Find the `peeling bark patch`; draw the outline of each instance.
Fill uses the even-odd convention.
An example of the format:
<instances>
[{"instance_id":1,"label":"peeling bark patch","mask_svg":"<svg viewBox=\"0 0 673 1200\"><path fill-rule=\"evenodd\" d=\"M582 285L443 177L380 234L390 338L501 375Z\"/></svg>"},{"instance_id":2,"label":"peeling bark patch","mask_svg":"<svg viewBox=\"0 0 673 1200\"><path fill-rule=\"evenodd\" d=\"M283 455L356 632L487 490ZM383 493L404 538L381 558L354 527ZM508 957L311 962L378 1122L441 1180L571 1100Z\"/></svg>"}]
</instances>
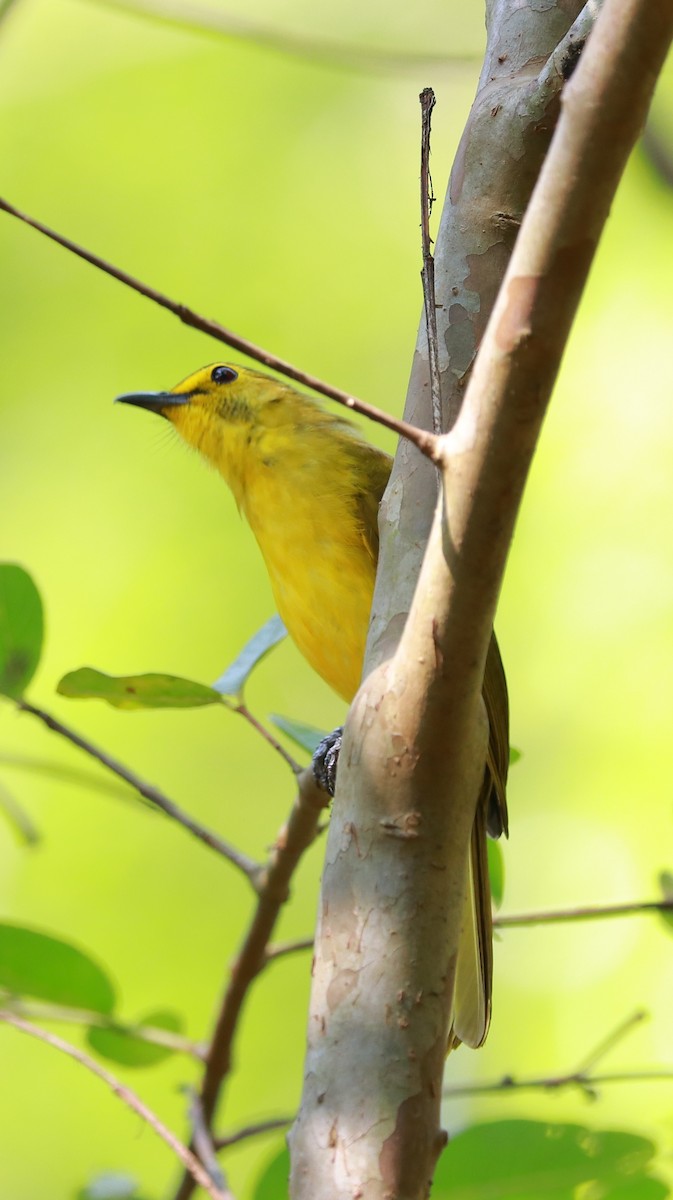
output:
<instances>
[{"instance_id":1,"label":"peeling bark patch","mask_svg":"<svg viewBox=\"0 0 673 1200\"><path fill-rule=\"evenodd\" d=\"M326 998L328 1006L332 1011L340 1006L352 993L357 986L358 978L358 972L349 969L339 972L333 979L327 989Z\"/></svg>"},{"instance_id":2,"label":"peeling bark patch","mask_svg":"<svg viewBox=\"0 0 673 1200\"><path fill-rule=\"evenodd\" d=\"M445 1143L446 1137L439 1124L441 1083L446 1049L445 1036L440 1036L425 1052L420 1062L420 1090L403 1100L397 1110L395 1128L382 1144L379 1156L379 1168L385 1196L391 1198L428 1196L437 1158ZM426 1177L424 1192L419 1192L420 1170ZM416 1056L410 1053L409 1060Z\"/></svg>"},{"instance_id":3,"label":"peeling bark patch","mask_svg":"<svg viewBox=\"0 0 673 1200\"><path fill-rule=\"evenodd\" d=\"M478 345L482 337L510 256L512 246L517 230L515 225L511 229L503 230L503 237L480 254L469 254L466 258L468 270L464 285L466 291L475 292L479 299L479 307L473 318L474 346Z\"/></svg>"},{"instance_id":4,"label":"peeling bark patch","mask_svg":"<svg viewBox=\"0 0 673 1200\"><path fill-rule=\"evenodd\" d=\"M427 1109L421 1093L408 1098L400 1104L397 1115L396 1127L391 1135L384 1141L379 1158L382 1183L386 1188L386 1196L395 1197L416 1191L417 1175L417 1158L428 1160L431 1156L433 1161L428 1163L429 1172L434 1168L434 1155L428 1156L428 1131L423 1129L423 1117ZM405 1154L405 1162L400 1161L401 1152ZM431 1181L429 1176L427 1183L428 1195Z\"/></svg>"},{"instance_id":5,"label":"peeling bark patch","mask_svg":"<svg viewBox=\"0 0 673 1200\"><path fill-rule=\"evenodd\" d=\"M381 819L380 824L384 832L390 836L405 839L413 839L418 838L422 818L420 813L416 811L411 811L391 818Z\"/></svg>"}]
</instances>

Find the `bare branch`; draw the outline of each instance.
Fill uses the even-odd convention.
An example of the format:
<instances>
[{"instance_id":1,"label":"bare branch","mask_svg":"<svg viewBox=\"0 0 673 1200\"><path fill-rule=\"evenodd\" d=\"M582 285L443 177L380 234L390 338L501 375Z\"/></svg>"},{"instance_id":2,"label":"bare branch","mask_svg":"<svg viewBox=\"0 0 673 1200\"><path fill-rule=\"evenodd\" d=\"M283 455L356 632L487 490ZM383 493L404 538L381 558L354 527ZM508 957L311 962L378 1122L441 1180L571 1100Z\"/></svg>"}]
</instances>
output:
<instances>
[{"instance_id":1,"label":"bare branch","mask_svg":"<svg viewBox=\"0 0 673 1200\"><path fill-rule=\"evenodd\" d=\"M590 1098L595 1098L598 1085L617 1082L635 1082L657 1080L668 1080L673 1078L673 1067L664 1069L591 1074L591 1068L602 1059L638 1025L647 1017L647 1012L637 1011L621 1023L591 1051L575 1070L558 1075L517 1079L511 1075L506 1075L499 1081L481 1084L451 1085L443 1090L444 1098L451 1099L464 1096L521 1090L558 1090L573 1086L578 1088Z\"/></svg>"},{"instance_id":2,"label":"bare branch","mask_svg":"<svg viewBox=\"0 0 673 1200\"><path fill-rule=\"evenodd\" d=\"M421 190L422 278L424 305L428 344L428 356L430 376L433 433L438 436L442 433L441 384L437 331L436 298L433 255L431 251L430 218L434 197L429 165L430 151L431 117L435 104L435 94L431 88L425 88L420 95L422 119L421 142L421 163L420 182Z\"/></svg>"},{"instance_id":3,"label":"bare branch","mask_svg":"<svg viewBox=\"0 0 673 1200\"><path fill-rule=\"evenodd\" d=\"M295 953L314 949L314 937L290 941L274 943L267 947L266 956L267 962L275 961L282 957L286 957Z\"/></svg>"},{"instance_id":4,"label":"bare branch","mask_svg":"<svg viewBox=\"0 0 673 1200\"><path fill-rule=\"evenodd\" d=\"M621 904L582 906L570 909L541 911L524 914L498 914L493 917L493 928L513 928L560 923L568 923L645 914L651 912L665 913L673 911L673 899L663 899L659 901L640 901L626 902ZM314 937L309 937L285 942L274 943L267 948L266 957L269 962L299 952L312 951L314 947Z\"/></svg>"},{"instance_id":5,"label":"bare branch","mask_svg":"<svg viewBox=\"0 0 673 1200\"><path fill-rule=\"evenodd\" d=\"M189 1113L193 1131L193 1144L200 1160L203 1164L214 1183L223 1191L227 1190L227 1181L216 1156L216 1149L204 1115L202 1103L200 1098L191 1088L187 1090L190 1097Z\"/></svg>"},{"instance_id":6,"label":"bare branch","mask_svg":"<svg viewBox=\"0 0 673 1200\"><path fill-rule=\"evenodd\" d=\"M242 701L232 706L232 711L242 716L280 756L290 768L294 775L298 776L303 768L281 744L275 737L250 711L245 703Z\"/></svg>"},{"instance_id":7,"label":"bare branch","mask_svg":"<svg viewBox=\"0 0 673 1200\"><path fill-rule=\"evenodd\" d=\"M231 1069L233 1045L242 1009L252 984L267 962L266 950L281 909L289 895L289 884L300 858L316 837L320 816L329 802L329 796L317 787L311 769L302 772L298 778L298 794L286 825L282 828L262 878L256 910L243 942L239 955L231 970L206 1059L206 1068L199 1095L205 1128L211 1131L222 1086ZM175 1200L188 1200L193 1190L193 1179L187 1172L183 1177L175 1194Z\"/></svg>"},{"instance_id":8,"label":"bare branch","mask_svg":"<svg viewBox=\"0 0 673 1200\"><path fill-rule=\"evenodd\" d=\"M642 1070L611 1072L595 1074L570 1072L566 1074L523 1078L507 1075L494 1082L449 1085L443 1089L443 1098L449 1100L472 1096L530 1090L558 1091L570 1087L576 1087L594 1100L597 1089L605 1084L668 1081L673 1080L673 1063L670 1067Z\"/></svg>"},{"instance_id":9,"label":"bare branch","mask_svg":"<svg viewBox=\"0 0 673 1200\"><path fill-rule=\"evenodd\" d=\"M637 1010L623 1021L593 1048L576 1069L578 1073L586 1073L609 1053L617 1045L621 1042L639 1025L648 1019L648 1013L644 1010Z\"/></svg>"},{"instance_id":10,"label":"bare branch","mask_svg":"<svg viewBox=\"0 0 673 1200\"><path fill-rule=\"evenodd\" d=\"M164 814L181 825L203 843L224 857L241 871L256 889L261 869L260 865L193 819L156 787L145 782L123 765L44 710L23 699L15 701L19 710L37 718L49 728L92 757L108 770L124 781Z\"/></svg>"},{"instance_id":11,"label":"bare branch","mask_svg":"<svg viewBox=\"0 0 673 1200\"><path fill-rule=\"evenodd\" d=\"M215 1149L219 1151L226 1149L245 1140L289 1127L294 1119L294 1115L259 1122L245 1126L235 1132L214 1139Z\"/></svg>"},{"instance_id":12,"label":"bare branch","mask_svg":"<svg viewBox=\"0 0 673 1200\"><path fill-rule=\"evenodd\" d=\"M115 1076L95 1062L91 1057L54 1034L48 1032L22 1019L4 1009L0 1014L0 1020L66 1054L104 1082L125 1105L141 1117L183 1162L192 1179L208 1193L212 1200L234 1200L231 1192L217 1187L194 1154L174 1135L131 1089L121 1084Z\"/></svg>"},{"instance_id":13,"label":"bare branch","mask_svg":"<svg viewBox=\"0 0 673 1200\"><path fill-rule=\"evenodd\" d=\"M0 197L0 209L23 222L77 256L175 315L184 323L237 350L256 361L360 414L408 439L425 455L434 460L436 449L436 440L432 434L408 424L296 367L214 321L201 316L186 306L177 302L69 239L59 234L44 224L22 212Z\"/></svg>"},{"instance_id":14,"label":"bare branch","mask_svg":"<svg viewBox=\"0 0 673 1200\"><path fill-rule=\"evenodd\" d=\"M0 1002L6 1010L18 1016L98 1028L126 1035L151 1044L162 1046L175 1052L189 1055L201 1061L205 1059L206 1052L203 1046L173 1031L140 1023L125 1022L94 1011L44 1002L30 1001L13 995L0 987Z\"/></svg>"},{"instance_id":15,"label":"bare branch","mask_svg":"<svg viewBox=\"0 0 673 1200\"><path fill-rule=\"evenodd\" d=\"M345 730L320 906L302 1107L290 1136L294 1200L319 1200L360 1187L373 1200L390 1195L425 1196L444 1140L439 1124L439 1099L467 879L468 846L486 759L487 728L481 693L495 607L518 507L563 348L612 197L640 128L673 32L673 0L652 7L649 0L608 0L565 94L560 121L530 201L453 430L442 437L444 494L437 508L420 575L410 573L409 590L417 584L406 623L399 572L410 572L396 528L392 588L385 606L394 628L351 708ZM521 54L523 23L533 6L493 4L488 11L520 18L506 22L514 53ZM488 56L484 69L493 143L501 126ZM549 7L548 31L572 15L565 4ZM516 169L526 175L532 164L521 147ZM496 222L516 217L507 204L495 210ZM491 218L480 195L478 219L484 228ZM414 498L405 487L403 511L413 507Z\"/></svg>"},{"instance_id":16,"label":"bare branch","mask_svg":"<svg viewBox=\"0 0 673 1200\"><path fill-rule=\"evenodd\" d=\"M533 926L543 924L564 923L634 915L650 912L673 912L673 899L663 899L659 901L636 901L619 904L583 906L569 909L544 911L525 914L499 915L494 918L494 925L500 928Z\"/></svg>"}]
</instances>

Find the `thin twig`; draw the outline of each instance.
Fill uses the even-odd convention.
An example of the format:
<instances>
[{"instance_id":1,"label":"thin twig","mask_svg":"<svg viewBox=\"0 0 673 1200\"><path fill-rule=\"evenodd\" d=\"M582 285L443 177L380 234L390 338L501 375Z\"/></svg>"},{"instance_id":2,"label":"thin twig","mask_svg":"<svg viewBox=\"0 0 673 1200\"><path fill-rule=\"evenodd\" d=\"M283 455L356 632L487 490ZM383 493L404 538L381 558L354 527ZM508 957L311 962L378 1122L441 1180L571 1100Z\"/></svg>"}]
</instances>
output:
<instances>
[{"instance_id":1,"label":"thin twig","mask_svg":"<svg viewBox=\"0 0 673 1200\"><path fill-rule=\"evenodd\" d=\"M59 1037L25 1021L9 1011L1 1010L0 1020L66 1054L103 1081L124 1104L140 1116L183 1162L191 1177L215 1200L233 1200L232 1192L217 1187L195 1155L174 1135L131 1089L121 1084L115 1076L97 1063L87 1054Z\"/></svg>"},{"instance_id":2,"label":"thin twig","mask_svg":"<svg viewBox=\"0 0 673 1200\"><path fill-rule=\"evenodd\" d=\"M147 1043L161 1046L178 1053L183 1053L204 1061L206 1054L206 1048L173 1031L149 1025L124 1022L95 1011L44 1002L28 1001L21 997L16 997L7 992L4 988L0 988L0 1002L6 1010L22 1017L34 1018L38 1020L62 1022L81 1026L98 1028L132 1037Z\"/></svg>"},{"instance_id":3,"label":"thin twig","mask_svg":"<svg viewBox=\"0 0 673 1200\"><path fill-rule=\"evenodd\" d=\"M240 870L256 888L259 874L261 869L258 863L197 822L154 786L146 783L123 765L47 712L23 699L18 699L16 703L19 710L38 718L51 730L57 733L92 757L108 770L127 783L154 806L184 827L198 839L224 857Z\"/></svg>"},{"instance_id":4,"label":"thin twig","mask_svg":"<svg viewBox=\"0 0 673 1200\"><path fill-rule=\"evenodd\" d=\"M579 1087L589 1098L595 1098L597 1085L610 1082L631 1082L655 1079L673 1079L673 1068L650 1071L604 1073L597 1075L590 1074L590 1068L601 1060L639 1024L647 1017L647 1013L639 1010L622 1022L587 1055L575 1070L557 1076L535 1077L520 1080L509 1074L493 1083L457 1085L447 1087L442 1091L445 1098L519 1090L557 1090L570 1086Z\"/></svg>"},{"instance_id":5,"label":"thin twig","mask_svg":"<svg viewBox=\"0 0 673 1200\"><path fill-rule=\"evenodd\" d=\"M211 1132L206 1123L201 1100L198 1094L191 1088L187 1090L190 1097L189 1114L193 1132L192 1136L194 1146L202 1163L215 1183L221 1190L226 1191L228 1187L226 1178L216 1156L216 1148L212 1138Z\"/></svg>"},{"instance_id":6,"label":"thin twig","mask_svg":"<svg viewBox=\"0 0 673 1200\"><path fill-rule=\"evenodd\" d=\"M211 1131L222 1086L230 1071L233 1043L243 1005L253 982L266 963L266 949L283 904L288 898L290 880L303 853L314 840L321 813L329 802L329 797L316 784L312 771L308 768L298 778L298 794L287 823L280 832L274 849L263 874L256 909L242 945L239 955L230 972L206 1061L206 1068L200 1092L205 1127ZM190 1174L184 1174L175 1194L175 1200L188 1200L194 1190Z\"/></svg>"},{"instance_id":7,"label":"thin twig","mask_svg":"<svg viewBox=\"0 0 673 1200\"><path fill-rule=\"evenodd\" d=\"M436 101L433 89L428 87L420 93L421 115L421 149L420 194L422 247L422 281L426 326L430 378L433 432L438 437L442 431L441 394L441 382L439 362L434 266L434 259L431 251L430 218L434 197L429 165L430 151L431 117Z\"/></svg>"},{"instance_id":8,"label":"thin twig","mask_svg":"<svg viewBox=\"0 0 673 1200\"><path fill-rule=\"evenodd\" d=\"M523 1078L519 1079L509 1075L503 1076L501 1080L482 1084L451 1085L444 1089L442 1094L445 1099L450 1100L462 1097L527 1090L538 1090L557 1091L567 1087L576 1086L591 1098L595 1098L595 1088L607 1084L673 1080L673 1064L667 1068L639 1071L629 1071L602 1073L593 1075L573 1072L556 1076Z\"/></svg>"},{"instance_id":9,"label":"thin twig","mask_svg":"<svg viewBox=\"0 0 673 1200\"><path fill-rule=\"evenodd\" d=\"M553 910L545 912L495 916L493 926L501 928L590 920L626 916L654 911L659 912L673 912L673 898L657 901L637 902L600 906L602 905L580 907L564 910Z\"/></svg>"},{"instance_id":10,"label":"thin twig","mask_svg":"<svg viewBox=\"0 0 673 1200\"><path fill-rule=\"evenodd\" d=\"M623 1021L610 1033L584 1058L576 1069L576 1073L583 1074L587 1072L600 1061L639 1024L648 1019L648 1013L644 1010L638 1010Z\"/></svg>"},{"instance_id":11,"label":"thin twig","mask_svg":"<svg viewBox=\"0 0 673 1200\"><path fill-rule=\"evenodd\" d=\"M273 961L290 955L295 953L314 949L314 937L309 938L301 939L290 941L273 943L267 947L265 956L267 962Z\"/></svg>"},{"instance_id":12,"label":"thin twig","mask_svg":"<svg viewBox=\"0 0 673 1200\"><path fill-rule=\"evenodd\" d=\"M475 67L479 56L471 52L460 54L444 55L425 53L398 53L375 46L363 46L320 39L259 26L231 13L222 13L200 6L192 0L97 0L106 6L204 35L214 34L243 41L312 62L321 62L334 67L353 71L389 73L404 70L425 70L459 66Z\"/></svg>"},{"instance_id":13,"label":"thin twig","mask_svg":"<svg viewBox=\"0 0 673 1200\"><path fill-rule=\"evenodd\" d=\"M294 1119L294 1115L287 1116L247 1125L232 1133L214 1139L213 1144L217 1152L226 1149L245 1140L290 1126Z\"/></svg>"},{"instance_id":14,"label":"thin twig","mask_svg":"<svg viewBox=\"0 0 673 1200\"><path fill-rule=\"evenodd\" d=\"M493 928L526 927L541 924L563 923L633 915L655 911L665 913L673 910L673 898L659 901L635 902L605 906L589 906L572 909L523 914L497 915L493 916ZM268 961L299 952L312 950L314 946L314 938L308 937L285 942L274 943L267 948L266 957Z\"/></svg>"},{"instance_id":15,"label":"thin twig","mask_svg":"<svg viewBox=\"0 0 673 1200\"><path fill-rule=\"evenodd\" d=\"M205 318L127 273L19 210L0 197L0 209L22 221L69 251L175 315L185 324L202 332L289 378L380 424L412 442L424 454L435 462L437 439L430 433L407 423L303 371L215 321Z\"/></svg>"},{"instance_id":16,"label":"thin twig","mask_svg":"<svg viewBox=\"0 0 673 1200\"><path fill-rule=\"evenodd\" d=\"M243 717L281 757L290 768L296 777L300 774L303 768L289 753L266 727L252 714L245 703L242 701L232 706L232 710Z\"/></svg>"}]
</instances>

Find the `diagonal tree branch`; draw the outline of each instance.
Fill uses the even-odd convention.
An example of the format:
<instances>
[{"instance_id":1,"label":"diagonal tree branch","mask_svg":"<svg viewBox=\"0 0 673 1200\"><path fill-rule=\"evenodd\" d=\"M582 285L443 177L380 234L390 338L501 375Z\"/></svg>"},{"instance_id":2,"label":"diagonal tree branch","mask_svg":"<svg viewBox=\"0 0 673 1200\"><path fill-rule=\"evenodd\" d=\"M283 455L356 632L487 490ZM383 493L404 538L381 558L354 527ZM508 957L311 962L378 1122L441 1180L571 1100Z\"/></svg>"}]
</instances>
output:
<instances>
[{"instance_id":1,"label":"diagonal tree branch","mask_svg":"<svg viewBox=\"0 0 673 1200\"><path fill-rule=\"evenodd\" d=\"M56 1035L43 1030L8 1011L0 1011L0 1020L66 1054L104 1082L124 1104L141 1117L183 1162L192 1179L206 1191L212 1200L234 1200L231 1192L216 1186L198 1159L160 1120L131 1089L121 1084L113 1074L98 1064L88 1055Z\"/></svg>"},{"instance_id":2,"label":"diagonal tree branch","mask_svg":"<svg viewBox=\"0 0 673 1200\"><path fill-rule=\"evenodd\" d=\"M573 922L637 915L649 912L668 913L673 912L673 899L663 899L656 901L641 901L625 902L620 904L580 906L569 909L544 911L520 914L500 914L494 918L494 926L501 928L510 928Z\"/></svg>"},{"instance_id":3,"label":"diagonal tree branch","mask_svg":"<svg viewBox=\"0 0 673 1200\"><path fill-rule=\"evenodd\" d=\"M393 1195L418 1200L426 1195L444 1138L439 1126L439 1099L466 885L468 843L484 767L487 735L481 690L495 607L518 507L568 333L614 192L640 128L673 33L673 0L663 0L654 11L648 0L608 0L565 94L560 118L483 338L463 403L451 432L442 438L443 488L409 615L394 653L367 677L348 716L323 881L302 1107L291 1135L293 1200L328 1200L359 1192L374 1200ZM507 33L512 35L521 6L492 4L508 15ZM398 593L390 598L399 625ZM497 219L511 216L505 206L497 208ZM496 129L498 105L489 110Z\"/></svg>"},{"instance_id":4,"label":"diagonal tree branch","mask_svg":"<svg viewBox=\"0 0 673 1200\"><path fill-rule=\"evenodd\" d=\"M0 210L18 219L70 252L176 316L185 324L200 331L289 378L380 424L412 442L423 454L433 459L436 451L436 440L433 435L402 421L301 369L211 319L203 317L187 306L176 301L114 265L17 208L0 197Z\"/></svg>"},{"instance_id":5,"label":"diagonal tree branch","mask_svg":"<svg viewBox=\"0 0 673 1200\"><path fill-rule=\"evenodd\" d=\"M298 778L298 791L296 800L287 822L279 834L261 884L256 909L227 982L206 1060L205 1071L198 1098L200 1119L203 1129L211 1136L222 1087L230 1072L234 1042L242 1010L253 982L267 962L267 947L283 904L288 898L290 880L302 855L315 838L321 814L329 802L328 794L318 788L311 770L305 770ZM175 1200L188 1200L194 1189L193 1176L185 1171L175 1194Z\"/></svg>"},{"instance_id":6,"label":"diagonal tree branch","mask_svg":"<svg viewBox=\"0 0 673 1200\"><path fill-rule=\"evenodd\" d=\"M223 839L197 822L156 787L147 783L117 760L106 753L47 712L24 699L16 700L18 709L37 718L46 726L89 755L135 790L151 804L184 827L199 840L226 858L246 876L256 889L261 869L259 864L238 850Z\"/></svg>"}]
</instances>

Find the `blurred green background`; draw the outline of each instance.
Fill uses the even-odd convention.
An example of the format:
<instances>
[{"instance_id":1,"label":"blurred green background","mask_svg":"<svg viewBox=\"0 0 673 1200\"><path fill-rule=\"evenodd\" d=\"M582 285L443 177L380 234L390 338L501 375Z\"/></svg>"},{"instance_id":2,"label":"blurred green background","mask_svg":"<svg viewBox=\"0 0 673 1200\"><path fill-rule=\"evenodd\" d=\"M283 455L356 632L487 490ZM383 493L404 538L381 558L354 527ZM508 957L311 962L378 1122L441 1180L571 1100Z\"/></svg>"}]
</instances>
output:
<instances>
[{"instance_id":1,"label":"blurred green background","mask_svg":"<svg viewBox=\"0 0 673 1200\"><path fill-rule=\"evenodd\" d=\"M133 18L92 0L19 0L0 26L0 157L3 194L14 203L170 294L317 374L397 413L401 411L419 314L418 91L428 83L437 91L433 148L435 190L441 195L475 85L479 61L471 65L368 75ZM55 697L58 677L84 663L115 673L165 670L211 682L274 609L261 558L222 483L153 418L110 403L117 392L169 387L198 366L224 356L217 345L4 215L1 220L0 555L30 569L45 597L49 632L45 660L30 694L251 854L263 856L293 800L287 771L240 720L217 711L133 715ZM497 626L510 683L513 743L524 752L512 775L505 912L654 897L658 871L673 867L672 729L673 565L671 550L673 195L638 151L623 182L571 342L525 500L502 596ZM18 768L17 756L88 769L74 751L7 704L0 707L0 783L26 806L43 837L30 851L0 822L0 916L57 934L96 954L114 973L128 1018L163 1005L185 1013L192 1036L205 1036L252 904L249 892L224 862L140 804ZM605 1069L635 1069L672 1061L671 942L658 918L645 916L584 925L507 931L496 945L494 1019L486 1049L451 1057L448 1082L567 1071L638 1007L652 1014L606 1061ZM99 1170L129 1170L140 1180L143 1197L159 1197L177 1172L167 1149L89 1075L52 1051L4 1027L0 1031L0 1195L4 1200L69 1199ZM297 956L274 965L257 983L241 1029L221 1126L292 1111L300 1093L309 958ZM482 51L482 0L334 3L256 0L254 18L275 28L402 51ZM671 1083L607 1086L593 1107L575 1093L503 1095L446 1105L452 1132L480 1119L520 1116L585 1122L655 1136L670 1179L673 1112ZM331 728L344 709L286 642L257 672L247 698L259 716L275 711ZM195 1077L189 1062L176 1057L153 1071L120 1072L176 1131L184 1132L182 1083ZM317 845L303 863L278 934L285 939L311 932L322 850ZM255 1141L226 1158L232 1188L245 1200L271 1144ZM664 133L673 120L673 73L668 69L654 111ZM251 14L245 0L231 0L226 11ZM367 434L390 448L381 429Z\"/></svg>"}]
</instances>

